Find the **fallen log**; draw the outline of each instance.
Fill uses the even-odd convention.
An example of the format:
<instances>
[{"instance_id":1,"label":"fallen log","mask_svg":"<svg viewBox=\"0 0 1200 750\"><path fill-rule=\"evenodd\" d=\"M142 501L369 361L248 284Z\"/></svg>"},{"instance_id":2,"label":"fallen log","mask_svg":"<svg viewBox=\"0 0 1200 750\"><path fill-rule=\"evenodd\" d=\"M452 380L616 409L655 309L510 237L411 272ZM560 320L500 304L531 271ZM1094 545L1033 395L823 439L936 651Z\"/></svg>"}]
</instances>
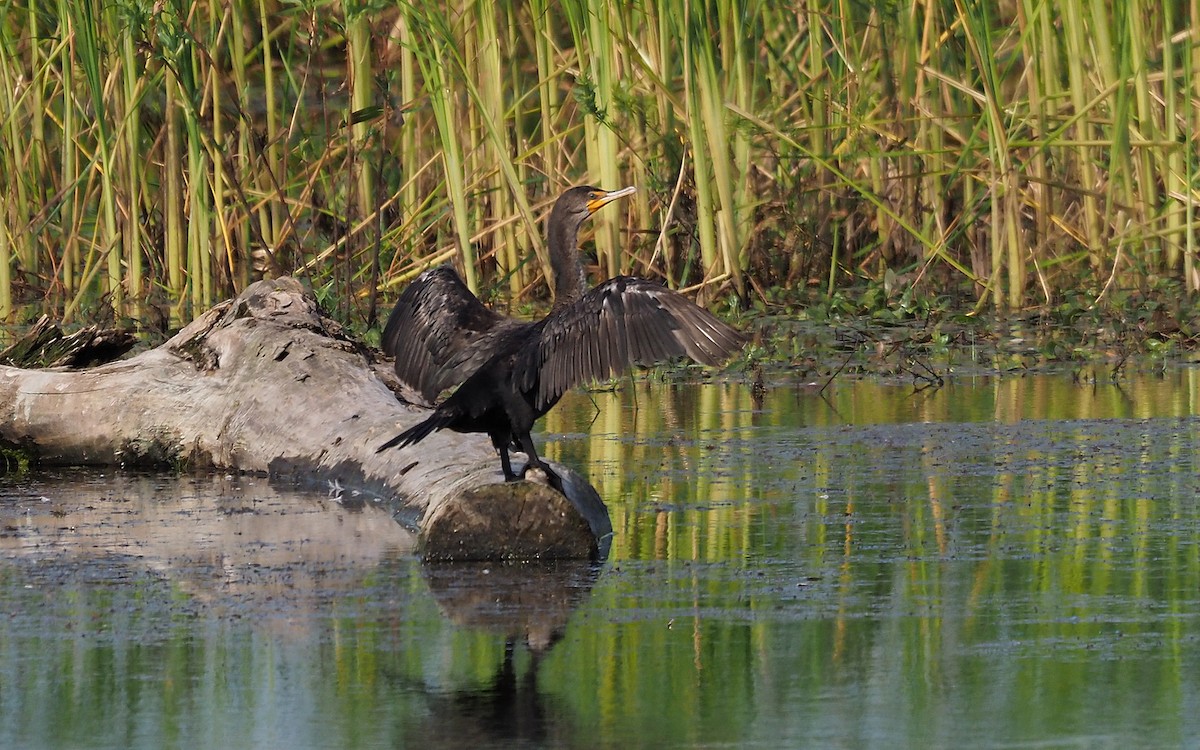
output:
<instances>
[{"instance_id":1,"label":"fallen log","mask_svg":"<svg viewBox=\"0 0 1200 750\"><path fill-rule=\"evenodd\" d=\"M0 368L0 439L8 451L18 449L35 463L173 467L248 472L323 482L340 498L386 503L398 521L419 533L424 557L437 560L567 558L596 557L611 531L607 510L589 483L566 467L555 466L563 480L565 495L534 481L504 482L488 437L442 431L410 449L375 453L380 443L426 416L428 410L402 402L403 387L372 351L355 341L321 311L312 294L293 278L256 282L235 299L215 306L161 346L129 358L84 370Z\"/></svg>"}]
</instances>

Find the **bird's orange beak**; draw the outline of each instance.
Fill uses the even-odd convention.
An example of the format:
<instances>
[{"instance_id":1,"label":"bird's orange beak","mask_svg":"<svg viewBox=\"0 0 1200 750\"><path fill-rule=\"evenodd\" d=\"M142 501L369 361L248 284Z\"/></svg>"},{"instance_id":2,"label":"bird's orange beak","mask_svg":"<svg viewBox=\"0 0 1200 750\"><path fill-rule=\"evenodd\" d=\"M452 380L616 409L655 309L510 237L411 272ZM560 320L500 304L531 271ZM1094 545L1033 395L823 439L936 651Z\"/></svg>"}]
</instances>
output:
<instances>
[{"instance_id":1,"label":"bird's orange beak","mask_svg":"<svg viewBox=\"0 0 1200 750\"><path fill-rule=\"evenodd\" d=\"M637 190L636 186L629 186L615 191L605 192L598 191L592 194L592 198L588 201L587 206L590 213L594 213L601 208L611 202L617 199L633 193Z\"/></svg>"}]
</instances>

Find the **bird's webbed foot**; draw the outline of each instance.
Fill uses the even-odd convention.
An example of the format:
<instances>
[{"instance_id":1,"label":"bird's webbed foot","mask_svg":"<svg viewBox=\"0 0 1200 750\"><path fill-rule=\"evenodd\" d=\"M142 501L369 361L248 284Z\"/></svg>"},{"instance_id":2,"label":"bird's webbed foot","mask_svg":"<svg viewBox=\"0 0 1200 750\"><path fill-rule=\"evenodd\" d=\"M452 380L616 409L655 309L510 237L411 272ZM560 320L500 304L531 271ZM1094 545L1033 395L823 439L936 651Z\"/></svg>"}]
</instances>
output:
<instances>
[{"instance_id":1,"label":"bird's webbed foot","mask_svg":"<svg viewBox=\"0 0 1200 750\"><path fill-rule=\"evenodd\" d=\"M522 474L523 479L540 480L542 477L530 477L530 471L543 475L546 484L560 493L564 494L562 479L545 463L539 459L531 459L526 466Z\"/></svg>"},{"instance_id":2,"label":"bird's webbed foot","mask_svg":"<svg viewBox=\"0 0 1200 750\"><path fill-rule=\"evenodd\" d=\"M557 491L564 494L562 479L540 458L529 434L515 436L510 440L493 439L500 454L502 466L506 481L514 481L520 479L531 479L537 481L541 481ZM519 476L512 470L511 462L508 454L510 447L525 452L527 459L526 465ZM537 476L530 476L531 469L537 474L544 476L544 480Z\"/></svg>"}]
</instances>

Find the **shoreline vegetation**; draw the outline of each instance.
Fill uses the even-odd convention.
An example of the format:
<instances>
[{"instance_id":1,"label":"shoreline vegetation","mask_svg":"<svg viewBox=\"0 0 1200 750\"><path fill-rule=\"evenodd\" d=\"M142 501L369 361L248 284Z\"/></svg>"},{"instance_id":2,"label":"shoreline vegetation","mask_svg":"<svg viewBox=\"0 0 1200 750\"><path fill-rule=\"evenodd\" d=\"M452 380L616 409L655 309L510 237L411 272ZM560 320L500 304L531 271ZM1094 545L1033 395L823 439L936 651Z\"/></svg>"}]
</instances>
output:
<instances>
[{"instance_id":1,"label":"shoreline vegetation","mask_svg":"<svg viewBox=\"0 0 1200 750\"><path fill-rule=\"evenodd\" d=\"M1065 0L762 3L569 0L458 4L300 1L0 0L0 322L21 325L42 312L66 321L118 320L154 333L176 328L264 274L305 277L332 315L360 330L374 330L404 283L431 264L453 261L473 288L492 304L520 308L545 304L542 220L559 191L573 184L638 185L639 193L595 224L596 278L629 272L660 280L731 316L740 308L765 316L801 309L917 317L941 310L1082 316L1135 313L1188 343L1194 334L1200 157L1200 0L1112 3Z\"/></svg>"}]
</instances>

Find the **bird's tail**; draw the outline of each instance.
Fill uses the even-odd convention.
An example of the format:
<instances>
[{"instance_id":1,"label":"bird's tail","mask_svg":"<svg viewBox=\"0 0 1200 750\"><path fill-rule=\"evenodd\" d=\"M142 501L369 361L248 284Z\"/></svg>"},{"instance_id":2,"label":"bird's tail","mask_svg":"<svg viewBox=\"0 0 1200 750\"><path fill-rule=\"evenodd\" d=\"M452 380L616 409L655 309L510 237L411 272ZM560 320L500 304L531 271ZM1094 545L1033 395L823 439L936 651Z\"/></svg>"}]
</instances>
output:
<instances>
[{"instance_id":1,"label":"bird's tail","mask_svg":"<svg viewBox=\"0 0 1200 750\"><path fill-rule=\"evenodd\" d=\"M433 432L448 426L453 419L453 415L438 408L430 417L396 436L377 448L376 454L393 447L402 448L420 441Z\"/></svg>"}]
</instances>

